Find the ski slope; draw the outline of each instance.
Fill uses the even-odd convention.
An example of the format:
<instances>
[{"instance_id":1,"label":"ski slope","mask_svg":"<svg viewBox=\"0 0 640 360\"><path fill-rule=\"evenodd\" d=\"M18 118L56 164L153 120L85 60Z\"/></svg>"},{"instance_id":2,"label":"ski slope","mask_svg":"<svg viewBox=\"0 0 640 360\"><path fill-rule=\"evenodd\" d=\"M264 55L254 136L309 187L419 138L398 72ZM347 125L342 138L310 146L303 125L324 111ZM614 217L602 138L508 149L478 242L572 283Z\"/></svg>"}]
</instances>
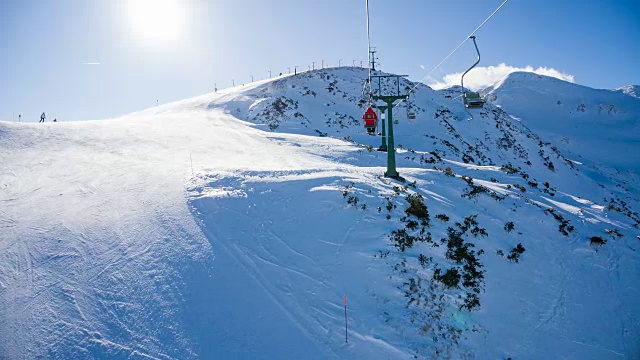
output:
<instances>
[{"instance_id":1,"label":"ski slope","mask_svg":"<svg viewBox=\"0 0 640 360\"><path fill-rule=\"evenodd\" d=\"M133 354L181 358L194 352L192 341L184 336L189 330L190 305L184 297L199 287L191 275L195 268L202 267L214 258L210 245L191 216L185 197L184 183L191 175L191 159L196 170L203 164L224 172L243 169L278 171L324 168L329 165L322 159L285 149L229 116L215 113L175 116L125 118L109 121L37 125L2 124L3 198L2 221L3 225L1 281L3 295L2 334L2 352L12 358L40 356L45 349L61 356Z\"/></svg>"},{"instance_id":2,"label":"ski slope","mask_svg":"<svg viewBox=\"0 0 640 360\"><path fill-rule=\"evenodd\" d=\"M253 83L149 109L117 119L69 123L23 124L0 122L0 358L126 358L189 359L194 358L277 359L552 358L632 359L640 355L639 245L637 225L624 211L609 210L607 198L622 199L630 210L638 210L636 189L620 189L618 179L573 163L526 124L492 105L469 120L452 93L420 86L410 105L418 115L414 123L402 118L402 105L397 118L398 168L406 183L382 178L387 154L367 149L367 145L379 146L380 138L364 135L358 120L365 104L358 103L365 71L355 67L310 72ZM484 273L479 307L469 311L459 308L467 287L447 288L433 279L434 269L456 267L446 255L446 230L473 214L488 236L463 236L478 254ZM390 233L406 226L407 194L421 194L431 217L428 230L433 240L399 252L390 241ZM547 208L576 228L565 236L558 231L558 221ZM520 242L526 249L516 264L505 256ZM469 198L469 181L493 191ZM346 294L349 343L345 343L343 298ZM607 238L607 244L593 247L588 238L597 234ZM605 229L616 229L623 237L608 238ZM421 253L432 259L425 267L417 260ZM515 173L504 172L505 163L521 169ZM503 229L508 221L515 223L513 232ZM447 215L448 221L435 218L436 214Z\"/></svg>"}]
</instances>

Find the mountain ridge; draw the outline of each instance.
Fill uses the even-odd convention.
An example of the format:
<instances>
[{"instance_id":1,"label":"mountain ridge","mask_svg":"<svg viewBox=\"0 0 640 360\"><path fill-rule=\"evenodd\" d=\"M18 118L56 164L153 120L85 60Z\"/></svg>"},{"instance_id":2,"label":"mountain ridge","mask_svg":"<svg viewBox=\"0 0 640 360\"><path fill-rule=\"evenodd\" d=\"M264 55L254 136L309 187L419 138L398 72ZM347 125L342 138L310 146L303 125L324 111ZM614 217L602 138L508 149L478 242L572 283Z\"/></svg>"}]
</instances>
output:
<instances>
[{"instance_id":1,"label":"mountain ridge","mask_svg":"<svg viewBox=\"0 0 640 360\"><path fill-rule=\"evenodd\" d=\"M640 98L640 85L629 85L613 90L615 91L619 91L625 94L633 97Z\"/></svg>"},{"instance_id":2,"label":"mountain ridge","mask_svg":"<svg viewBox=\"0 0 640 360\"><path fill-rule=\"evenodd\" d=\"M347 67L312 71L239 86L134 113L118 119L80 123L28 124L0 123L0 160L8 171L0 175L0 202L10 205L0 210L0 225L10 230L0 242L0 357L297 358L525 358L634 356L638 351L637 257L638 201L631 175L582 164L555 143L531 128L527 118L490 103L469 117L455 91L439 91L402 79L401 90L417 86L413 96L394 110L398 170L405 182L384 178L387 154L376 150L382 139L365 134L360 117L369 102L361 94L367 70ZM345 294L348 340L345 344ZM408 120L408 111L416 112L416 120Z\"/></svg>"}]
</instances>

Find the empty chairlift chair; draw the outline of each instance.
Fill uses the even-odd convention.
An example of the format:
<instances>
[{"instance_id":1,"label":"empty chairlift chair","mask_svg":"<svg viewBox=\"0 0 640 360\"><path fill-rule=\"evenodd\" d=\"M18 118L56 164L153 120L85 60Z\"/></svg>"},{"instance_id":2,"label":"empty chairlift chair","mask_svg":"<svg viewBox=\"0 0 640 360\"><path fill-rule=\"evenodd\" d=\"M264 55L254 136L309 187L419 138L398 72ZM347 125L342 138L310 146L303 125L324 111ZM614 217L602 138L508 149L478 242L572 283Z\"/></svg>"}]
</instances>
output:
<instances>
[{"instance_id":1,"label":"empty chairlift chair","mask_svg":"<svg viewBox=\"0 0 640 360\"><path fill-rule=\"evenodd\" d=\"M466 107L470 109L483 108L485 102L482 98L479 93L475 92L466 92L464 96L464 102Z\"/></svg>"},{"instance_id":2,"label":"empty chairlift chair","mask_svg":"<svg viewBox=\"0 0 640 360\"><path fill-rule=\"evenodd\" d=\"M414 107L412 103L411 96L411 92L410 90L407 94L406 107L407 115L407 119L410 120L415 120L416 118L416 112L414 111ZM414 95L414 99L415 101L415 97Z\"/></svg>"},{"instance_id":3,"label":"empty chairlift chair","mask_svg":"<svg viewBox=\"0 0 640 360\"><path fill-rule=\"evenodd\" d=\"M412 104L407 101L407 120L415 120L416 118L416 113L411 105Z\"/></svg>"},{"instance_id":4,"label":"empty chairlift chair","mask_svg":"<svg viewBox=\"0 0 640 360\"><path fill-rule=\"evenodd\" d=\"M462 96L465 108L472 109L483 108L485 101L478 92L466 91L464 87L464 76L477 65L480 61L480 54L476 42L475 36L469 37L472 39L477 53L478 57L477 61L462 75L461 82L461 86Z\"/></svg>"},{"instance_id":5,"label":"empty chairlift chair","mask_svg":"<svg viewBox=\"0 0 640 360\"><path fill-rule=\"evenodd\" d=\"M409 109L407 113L407 119L410 120L415 120L416 118L416 113L413 111Z\"/></svg>"}]
</instances>

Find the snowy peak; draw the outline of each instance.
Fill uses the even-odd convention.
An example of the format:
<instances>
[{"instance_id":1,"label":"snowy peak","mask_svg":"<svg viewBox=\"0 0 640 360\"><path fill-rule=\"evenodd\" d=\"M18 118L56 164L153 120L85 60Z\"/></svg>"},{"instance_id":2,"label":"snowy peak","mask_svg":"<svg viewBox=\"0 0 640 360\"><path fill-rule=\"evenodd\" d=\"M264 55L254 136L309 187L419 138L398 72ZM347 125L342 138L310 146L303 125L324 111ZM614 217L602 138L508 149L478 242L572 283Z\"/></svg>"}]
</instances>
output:
<instances>
[{"instance_id":1,"label":"snowy peak","mask_svg":"<svg viewBox=\"0 0 640 360\"><path fill-rule=\"evenodd\" d=\"M600 89L595 89L546 76L529 73L517 72L511 74L492 86L484 90L484 93L491 102L500 106L511 114L529 121L544 118L545 123L559 122L567 124L577 119L582 123L588 123L598 125L614 124L618 126L624 124L635 126L640 115L640 99L627 94L635 93L633 87L626 87L615 91Z\"/></svg>"},{"instance_id":2,"label":"snowy peak","mask_svg":"<svg viewBox=\"0 0 640 360\"><path fill-rule=\"evenodd\" d=\"M613 90L616 91L621 92L625 94L636 98L640 98L640 85L629 85Z\"/></svg>"},{"instance_id":3,"label":"snowy peak","mask_svg":"<svg viewBox=\"0 0 640 360\"><path fill-rule=\"evenodd\" d=\"M510 114L518 118L530 128L544 138L553 142L560 149L570 153L576 160L619 168L636 169L640 168L634 154L640 151L637 140L637 135L640 131L640 99L626 94L634 91L634 87L627 87L617 91L595 89L550 77L529 73L513 73L508 76L485 91L486 96L492 103L501 107Z\"/></svg>"},{"instance_id":4,"label":"snowy peak","mask_svg":"<svg viewBox=\"0 0 640 360\"><path fill-rule=\"evenodd\" d=\"M547 76L528 72L515 72L508 75L504 78L493 85L483 90L484 94L492 94L495 99L501 95L509 95L516 94L526 96L535 96L534 100L551 100L556 97L557 100L580 101L585 105L594 104L602 105L611 104L638 106L638 102L634 100L630 100L620 93L630 95L640 93L637 86L627 86L614 91L601 89L594 89L586 86Z\"/></svg>"},{"instance_id":5,"label":"snowy peak","mask_svg":"<svg viewBox=\"0 0 640 360\"><path fill-rule=\"evenodd\" d=\"M546 88L550 86L555 86L555 87L567 85L574 85L583 87L583 86L572 83L553 77L536 74L537 73L518 71L520 72L512 72L488 88L484 89L485 93L489 93L503 87L507 88L512 87L527 86L535 88Z\"/></svg>"}]
</instances>

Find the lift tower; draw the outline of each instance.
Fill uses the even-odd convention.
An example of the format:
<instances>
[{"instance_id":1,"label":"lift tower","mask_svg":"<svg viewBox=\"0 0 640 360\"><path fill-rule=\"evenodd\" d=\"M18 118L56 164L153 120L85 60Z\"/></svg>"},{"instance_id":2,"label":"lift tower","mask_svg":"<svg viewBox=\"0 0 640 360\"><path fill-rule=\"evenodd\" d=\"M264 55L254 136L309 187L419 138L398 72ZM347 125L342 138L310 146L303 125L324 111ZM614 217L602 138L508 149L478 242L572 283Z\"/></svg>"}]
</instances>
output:
<instances>
[{"instance_id":1,"label":"lift tower","mask_svg":"<svg viewBox=\"0 0 640 360\"><path fill-rule=\"evenodd\" d=\"M400 179L400 176L396 169L393 127L393 105L395 101L407 99L408 95L401 95L400 90L400 79L409 76L407 75L371 75L371 85L375 84L377 79L377 90L373 90L372 98L377 101L379 100L386 103L388 113L387 124L388 128L387 133L387 170L384 174L385 177Z\"/></svg>"}]
</instances>

